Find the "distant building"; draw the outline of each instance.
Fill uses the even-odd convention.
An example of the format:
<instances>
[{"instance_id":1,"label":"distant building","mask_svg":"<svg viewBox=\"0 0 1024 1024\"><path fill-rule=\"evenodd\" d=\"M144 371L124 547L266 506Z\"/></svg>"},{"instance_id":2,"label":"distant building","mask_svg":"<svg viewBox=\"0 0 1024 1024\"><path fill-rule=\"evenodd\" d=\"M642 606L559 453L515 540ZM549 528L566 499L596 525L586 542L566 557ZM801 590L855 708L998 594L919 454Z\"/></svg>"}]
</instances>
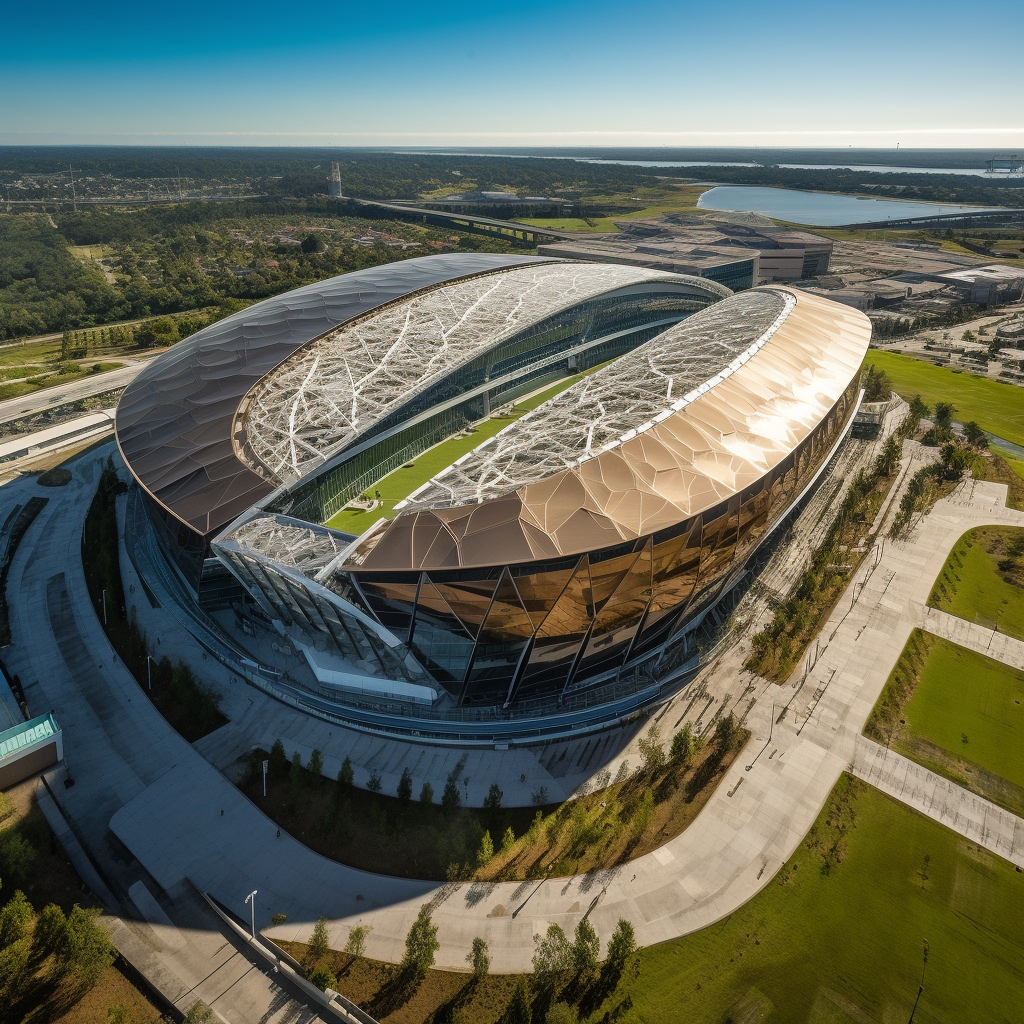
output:
<instances>
[{"instance_id":1,"label":"distant building","mask_svg":"<svg viewBox=\"0 0 1024 1024\"><path fill-rule=\"evenodd\" d=\"M338 162L333 162L331 166L331 176L329 182L329 194L331 197L342 198L342 193L340 171L340 166Z\"/></svg>"},{"instance_id":2,"label":"distant building","mask_svg":"<svg viewBox=\"0 0 1024 1024\"><path fill-rule=\"evenodd\" d=\"M683 244L655 239L634 242L602 238L565 241L540 245L537 250L540 255L602 263L620 264L700 277L722 284L734 291L750 288L759 280L759 252L749 250L742 252L729 248Z\"/></svg>"},{"instance_id":3,"label":"distant building","mask_svg":"<svg viewBox=\"0 0 1024 1024\"><path fill-rule=\"evenodd\" d=\"M955 288L966 301L983 305L1013 301L1024 297L1024 268L1012 267L999 264L993 264L959 270L936 275L935 279Z\"/></svg>"}]
</instances>

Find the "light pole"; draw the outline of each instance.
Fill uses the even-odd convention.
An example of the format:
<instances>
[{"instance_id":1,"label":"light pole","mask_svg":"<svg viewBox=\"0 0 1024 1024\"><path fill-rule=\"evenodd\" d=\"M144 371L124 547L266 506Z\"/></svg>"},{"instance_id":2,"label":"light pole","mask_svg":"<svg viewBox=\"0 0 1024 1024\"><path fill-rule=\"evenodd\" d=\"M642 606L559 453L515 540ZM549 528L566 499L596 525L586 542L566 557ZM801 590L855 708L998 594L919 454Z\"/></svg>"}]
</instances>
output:
<instances>
[{"instance_id":1,"label":"light pole","mask_svg":"<svg viewBox=\"0 0 1024 1024\"><path fill-rule=\"evenodd\" d=\"M268 770L269 764L269 760L262 760L263 792L264 799L266 796L266 781Z\"/></svg>"},{"instance_id":2,"label":"light pole","mask_svg":"<svg viewBox=\"0 0 1024 1024\"><path fill-rule=\"evenodd\" d=\"M107 618L106 595L106 589L103 589L102 594L103 611L104 619L104 625L107 626Z\"/></svg>"},{"instance_id":3,"label":"light pole","mask_svg":"<svg viewBox=\"0 0 1024 1024\"><path fill-rule=\"evenodd\" d=\"M252 940L255 941L255 897L257 894L257 890L253 890L246 898L245 903L251 905L251 919L252 923L251 927L252 933Z\"/></svg>"},{"instance_id":4,"label":"light pole","mask_svg":"<svg viewBox=\"0 0 1024 1024\"><path fill-rule=\"evenodd\" d=\"M148 688L151 692L152 687L151 682L151 656L147 654L147 676Z\"/></svg>"}]
</instances>

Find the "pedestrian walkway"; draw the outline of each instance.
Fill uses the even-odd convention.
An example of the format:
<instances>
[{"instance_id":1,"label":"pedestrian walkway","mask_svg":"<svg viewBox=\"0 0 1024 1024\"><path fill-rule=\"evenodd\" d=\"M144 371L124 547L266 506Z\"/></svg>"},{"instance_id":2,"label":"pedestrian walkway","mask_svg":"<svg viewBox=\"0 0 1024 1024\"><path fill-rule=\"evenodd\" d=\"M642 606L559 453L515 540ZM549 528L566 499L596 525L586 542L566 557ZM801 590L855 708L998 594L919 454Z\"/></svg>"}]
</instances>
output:
<instances>
[{"instance_id":1,"label":"pedestrian walkway","mask_svg":"<svg viewBox=\"0 0 1024 1024\"><path fill-rule=\"evenodd\" d=\"M1024 820L940 776L909 759L872 741L862 737L858 742L852 769L855 776L994 853L1008 860L1019 868L1024 868Z\"/></svg>"},{"instance_id":2,"label":"pedestrian walkway","mask_svg":"<svg viewBox=\"0 0 1024 1024\"><path fill-rule=\"evenodd\" d=\"M920 626L928 632L1017 669L1024 670L1024 642L993 629L989 629L930 606L925 606Z\"/></svg>"}]
</instances>

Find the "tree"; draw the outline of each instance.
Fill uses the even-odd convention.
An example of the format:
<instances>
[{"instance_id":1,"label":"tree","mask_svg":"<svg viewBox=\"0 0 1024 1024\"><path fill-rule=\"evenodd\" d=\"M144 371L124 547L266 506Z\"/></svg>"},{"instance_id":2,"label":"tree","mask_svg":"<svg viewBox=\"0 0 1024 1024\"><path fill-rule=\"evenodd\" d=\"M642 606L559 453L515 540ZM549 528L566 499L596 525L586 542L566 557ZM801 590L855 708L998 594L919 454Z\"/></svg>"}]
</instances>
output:
<instances>
[{"instance_id":1,"label":"tree","mask_svg":"<svg viewBox=\"0 0 1024 1024\"><path fill-rule=\"evenodd\" d=\"M441 805L443 810L447 813L452 813L460 807L461 803L461 798L456 779L449 775L442 796Z\"/></svg>"},{"instance_id":2,"label":"tree","mask_svg":"<svg viewBox=\"0 0 1024 1024\"><path fill-rule=\"evenodd\" d=\"M681 766L685 766L692 756L694 748L694 738L690 724L686 723L681 731L675 734L672 739L670 751L670 757L673 762Z\"/></svg>"},{"instance_id":3,"label":"tree","mask_svg":"<svg viewBox=\"0 0 1024 1024\"><path fill-rule=\"evenodd\" d=\"M538 934L534 934L535 950L532 960L534 973L547 981L555 976L568 970L572 962L572 952L570 944L561 927L556 924L550 924L544 937Z\"/></svg>"},{"instance_id":4,"label":"tree","mask_svg":"<svg viewBox=\"0 0 1024 1024\"><path fill-rule=\"evenodd\" d=\"M664 767L664 752L661 740L660 731L657 723L652 723L646 737L641 739L638 744L642 763L642 772L651 775L656 775Z\"/></svg>"},{"instance_id":5,"label":"tree","mask_svg":"<svg viewBox=\"0 0 1024 1024\"><path fill-rule=\"evenodd\" d=\"M986 433L976 421L970 421L964 424L964 433L967 439L973 446L984 449L988 447L988 439Z\"/></svg>"},{"instance_id":6,"label":"tree","mask_svg":"<svg viewBox=\"0 0 1024 1024\"><path fill-rule=\"evenodd\" d=\"M425 781L422 786L419 801L422 806L429 806L433 804L433 789L429 781Z\"/></svg>"},{"instance_id":7,"label":"tree","mask_svg":"<svg viewBox=\"0 0 1024 1024\"><path fill-rule=\"evenodd\" d=\"M600 940L595 930L588 920L584 917L576 927L572 952L573 964L578 974L585 975L593 971L597 965L600 953Z\"/></svg>"},{"instance_id":8,"label":"tree","mask_svg":"<svg viewBox=\"0 0 1024 1024\"><path fill-rule=\"evenodd\" d=\"M489 971L490 959L488 953L488 945L484 939L477 937L473 939L472 948L466 959L471 966L473 977L479 979L487 975Z\"/></svg>"},{"instance_id":9,"label":"tree","mask_svg":"<svg viewBox=\"0 0 1024 1024\"><path fill-rule=\"evenodd\" d=\"M889 477L894 473L899 465L902 454L902 447L897 437L893 435L886 440L877 458L875 469L879 476Z\"/></svg>"},{"instance_id":10,"label":"tree","mask_svg":"<svg viewBox=\"0 0 1024 1024\"><path fill-rule=\"evenodd\" d=\"M480 847L476 856L478 867L483 868L494 857L494 851L493 842L489 831L485 831L482 838Z\"/></svg>"},{"instance_id":11,"label":"tree","mask_svg":"<svg viewBox=\"0 0 1024 1024\"><path fill-rule=\"evenodd\" d=\"M552 1005L545 1016L545 1024L578 1024L579 1019L577 1009L570 1004L560 1000Z\"/></svg>"},{"instance_id":12,"label":"tree","mask_svg":"<svg viewBox=\"0 0 1024 1024\"><path fill-rule=\"evenodd\" d=\"M293 790L298 789L301 785L303 780L301 754L296 750L293 755L290 766L289 773L289 783Z\"/></svg>"},{"instance_id":13,"label":"tree","mask_svg":"<svg viewBox=\"0 0 1024 1024\"><path fill-rule=\"evenodd\" d=\"M355 956L363 956L365 952L366 938L369 932L369 926L363 925L356 925L351 928L344 949L345 952Z\"/></svg>"},{"instance_id":14,"label":"tree","mask_svg":"<svg viewBox=\"0 0 1024 1024\"><path fill-rule=\"evenodd\" d=\"M382 787L382 779L376 769L371 769L370 776L367 782L367 790L375 794L381 793Z\"/></svg>"},{"instance_id":15,"label":"tree","mask_svg":"<svg viewBox=\"0 0 1024 1024\"><path fill-rule=\"evenodd\" d=\"M57 951L55 961L57 972L60 976L74 975L81 988L91 989L105 970L113 963L117 952L108 935L98 923L99 908L83 908L76 904L67 918L64 939Z\"/></svg>"},{"instance_id":16,"label":"tree","mask_svg":"<svg viewBox=\"0 0 1024 1024\"><path fill-rule=\"evenodd\" d=\"M961 339L966 342L971 342L975 341L975 335L968 329L963 332Z\"/></svg>"},{"instance_id":17,"label":"tree","mask_svg":"<svg viewBox=\"0 0 1024 1024\"><path fill-rule=\"evenodd\" d=\"M31 952L31 943L29 939L25 938L8 946L0 951L0 996L6 997L8 993L16 992L26 971Z\"/></svg>"},{"instance_id":18,"label":"tree","mask_svg":"<svg viewBox=\"0 0 1024 1024\"><path fill-rule=\"evenodd\" d=\"M511 1000L505 1012L504 1021L508 1024L532 1024L532 1011L528 987L525 978L520 977L518 981Z\"/></svg>"},{"instance_id":19,"label":"tree","mask_svg":"<svg viewBox=\"0 0 1024 1024\"><path fill-rule=\"evenodd\" d=\"M629 921L620 918L608 943L607 952L607 960L610 966L620 972L624 969L637 950L633 925Z\"/></svg>"},{"instance_id":20,"label":"tree","mask_svg":"<svg viewBox=\"0 0 1024 1024\"><path fill-rule=\"evenodd\" d=\"M504 854L508 853L512 848L516 841L515 833L512 827L508 826L502 838L501 847L501 853Z\"/></svg>"},{"instance_id":21,"label":"tree","mask_svg":"<svg viewBox=\"0 0 1024 1024\"><path fill-rule=\"evenodd\" d=\"M410 928L406 941L406 951L401 964L403 972L409 972L422 980L434 962L434 955L440 945L436 937L438 927L432 923L429 904L423 904L415 921Z\"/></svg>"},{"instance_id":22,"label":"tree","mask_svg":"<svg viewBox=\"0 0 1024 1024\"><path fill-rule=\"evenodd\" d=\"M33 908L22 891L17 889L12 897L0 911L0 950L31 936L34 913Z\"/></svg>"},{"instance_id":23,"label":"tree","mask_svg":"<svg viewBox=\"0 0 1024 1024\"><path fill-rule=\"evenodd\" d=\"M727 750L731 745L738 731L736 720L732 713L720 719L717 724L714 735L714 739L722 750Z\"/></svg>"},{"instance_id":24,"label":"tree","mask_svg":"<svg viewBox=\"0 0 1024 1024\"><path fill-rule=\"evenodd\" d=\"M409 768L405 767L403 771L397 787L397 794L398 798L403 804L407 804L411 800L412 792L412 777Z\"/></svg>"},{"instance_id":25,"label":"tree","mask_svg":"<svg viewBox=\"0 0 1024 1024\"><path fill-rule=\"evenodd\" d=\"M948 442L940 448L941 462L946 476L951 479L957 479L962 476L970 463L971 458L968 452L953 442Z\"/></svg>"},{"instance_id":26,"label":"tree","mask_svg":"<svg viewBox=\"0 0 1024 1024\"><path fill-rule=\"evenodd\" d=\"M323 756L320 750L314 748L310 755L307 768L312 777L311 781L315 784L320 781L323 771Z\"/></svg>"},{"instance_id":27,"label":"tree","mask_svg":"<svg viewBox=\"0 0 1024 1024\"><path fill-rule=\"evenodd\" d=\"M934 421L937 426L944 430L949 430L952 423L952 418L956 410L956 406L949 402L941 401L935 404Z\"/></svg>"},{"instance_id":28,"label":"tree","mask_svg":"<svg viewBox=\"0 0 1024 1024\"><path fill-rule=\"evenodd\" d=\"M337 778L338 793L343 795L349 793L353 787L354 779L354 773L350 758L346 756L341 765Z\"/></svg>"},{"instance_id":29,"label":"tree","mask_svg":"<svg viewBox=\"0 0 1024 1024\"><path fill-rule=\"evenodd\" d=\"M909 403L910 413L916 421L929 416L930 410L919 394L913 396Z\"/></svg>"},{"instance_id":30,"label":"tree","mask_svg":"<svg viewBox=\"0 0 1024 1024\"><path fill-rule=\"evenodd\" d=\"M301 251L306 254L322 252L325 247L323 242L316 233L311 233L303 239L300 245Z\"/></svg>"},{"instance_id":31,"label":"tree","mask_svg":"<svg viewBox=\"0 0 1024 1024\"><path fill-rule=\"evenodd\" d=\"M42 958L57 951L64 940L67 926L67 920L62 908L52 903L45 906L35 926L33 943Z\"/></svg>"},{"instance_id":32,"label":"tree","mask_svg":"<svg viewBox=\"0 0 1024 1024\"><path fill-rule=\"evenodd\" d=\"M316 921L313 931L307 944L305 960L311 965L315 965L327 955L330 948L326 918L320 917Z\"/></svg>"},{"instance_id":33,"label":"tree","mask_svg":"<svg viewBox=\"0 0 1024 1024\"><path fill-rule=\"evenodd\" d=\"M503 792L499 787L497 783L492 783L487 796L484 801L483 808L488 811L495 812L500 809L503 796Z\"/></svg>"}]
</instances>

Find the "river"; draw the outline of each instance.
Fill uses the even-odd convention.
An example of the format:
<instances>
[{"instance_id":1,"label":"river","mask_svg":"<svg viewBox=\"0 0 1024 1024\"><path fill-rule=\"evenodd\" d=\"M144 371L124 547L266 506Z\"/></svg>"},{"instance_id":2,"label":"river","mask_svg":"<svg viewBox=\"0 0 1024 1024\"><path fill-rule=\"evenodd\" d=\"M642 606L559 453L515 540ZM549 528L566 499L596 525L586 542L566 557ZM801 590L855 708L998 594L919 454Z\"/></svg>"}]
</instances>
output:
<instances>
[{"instance_id":1,"label":"river","mask_svg":"<svg viewBox=\"0 0 1024 1024\"><path fill-rule=\"evenodd\" d=\"M751 211L776 219L812 226L824 227L907 218L974 212L987 208L982 207L894 200L768 187L731 185L713 187L698 198L698 208L716 211Z\"/></svg>"}]
</instances>

